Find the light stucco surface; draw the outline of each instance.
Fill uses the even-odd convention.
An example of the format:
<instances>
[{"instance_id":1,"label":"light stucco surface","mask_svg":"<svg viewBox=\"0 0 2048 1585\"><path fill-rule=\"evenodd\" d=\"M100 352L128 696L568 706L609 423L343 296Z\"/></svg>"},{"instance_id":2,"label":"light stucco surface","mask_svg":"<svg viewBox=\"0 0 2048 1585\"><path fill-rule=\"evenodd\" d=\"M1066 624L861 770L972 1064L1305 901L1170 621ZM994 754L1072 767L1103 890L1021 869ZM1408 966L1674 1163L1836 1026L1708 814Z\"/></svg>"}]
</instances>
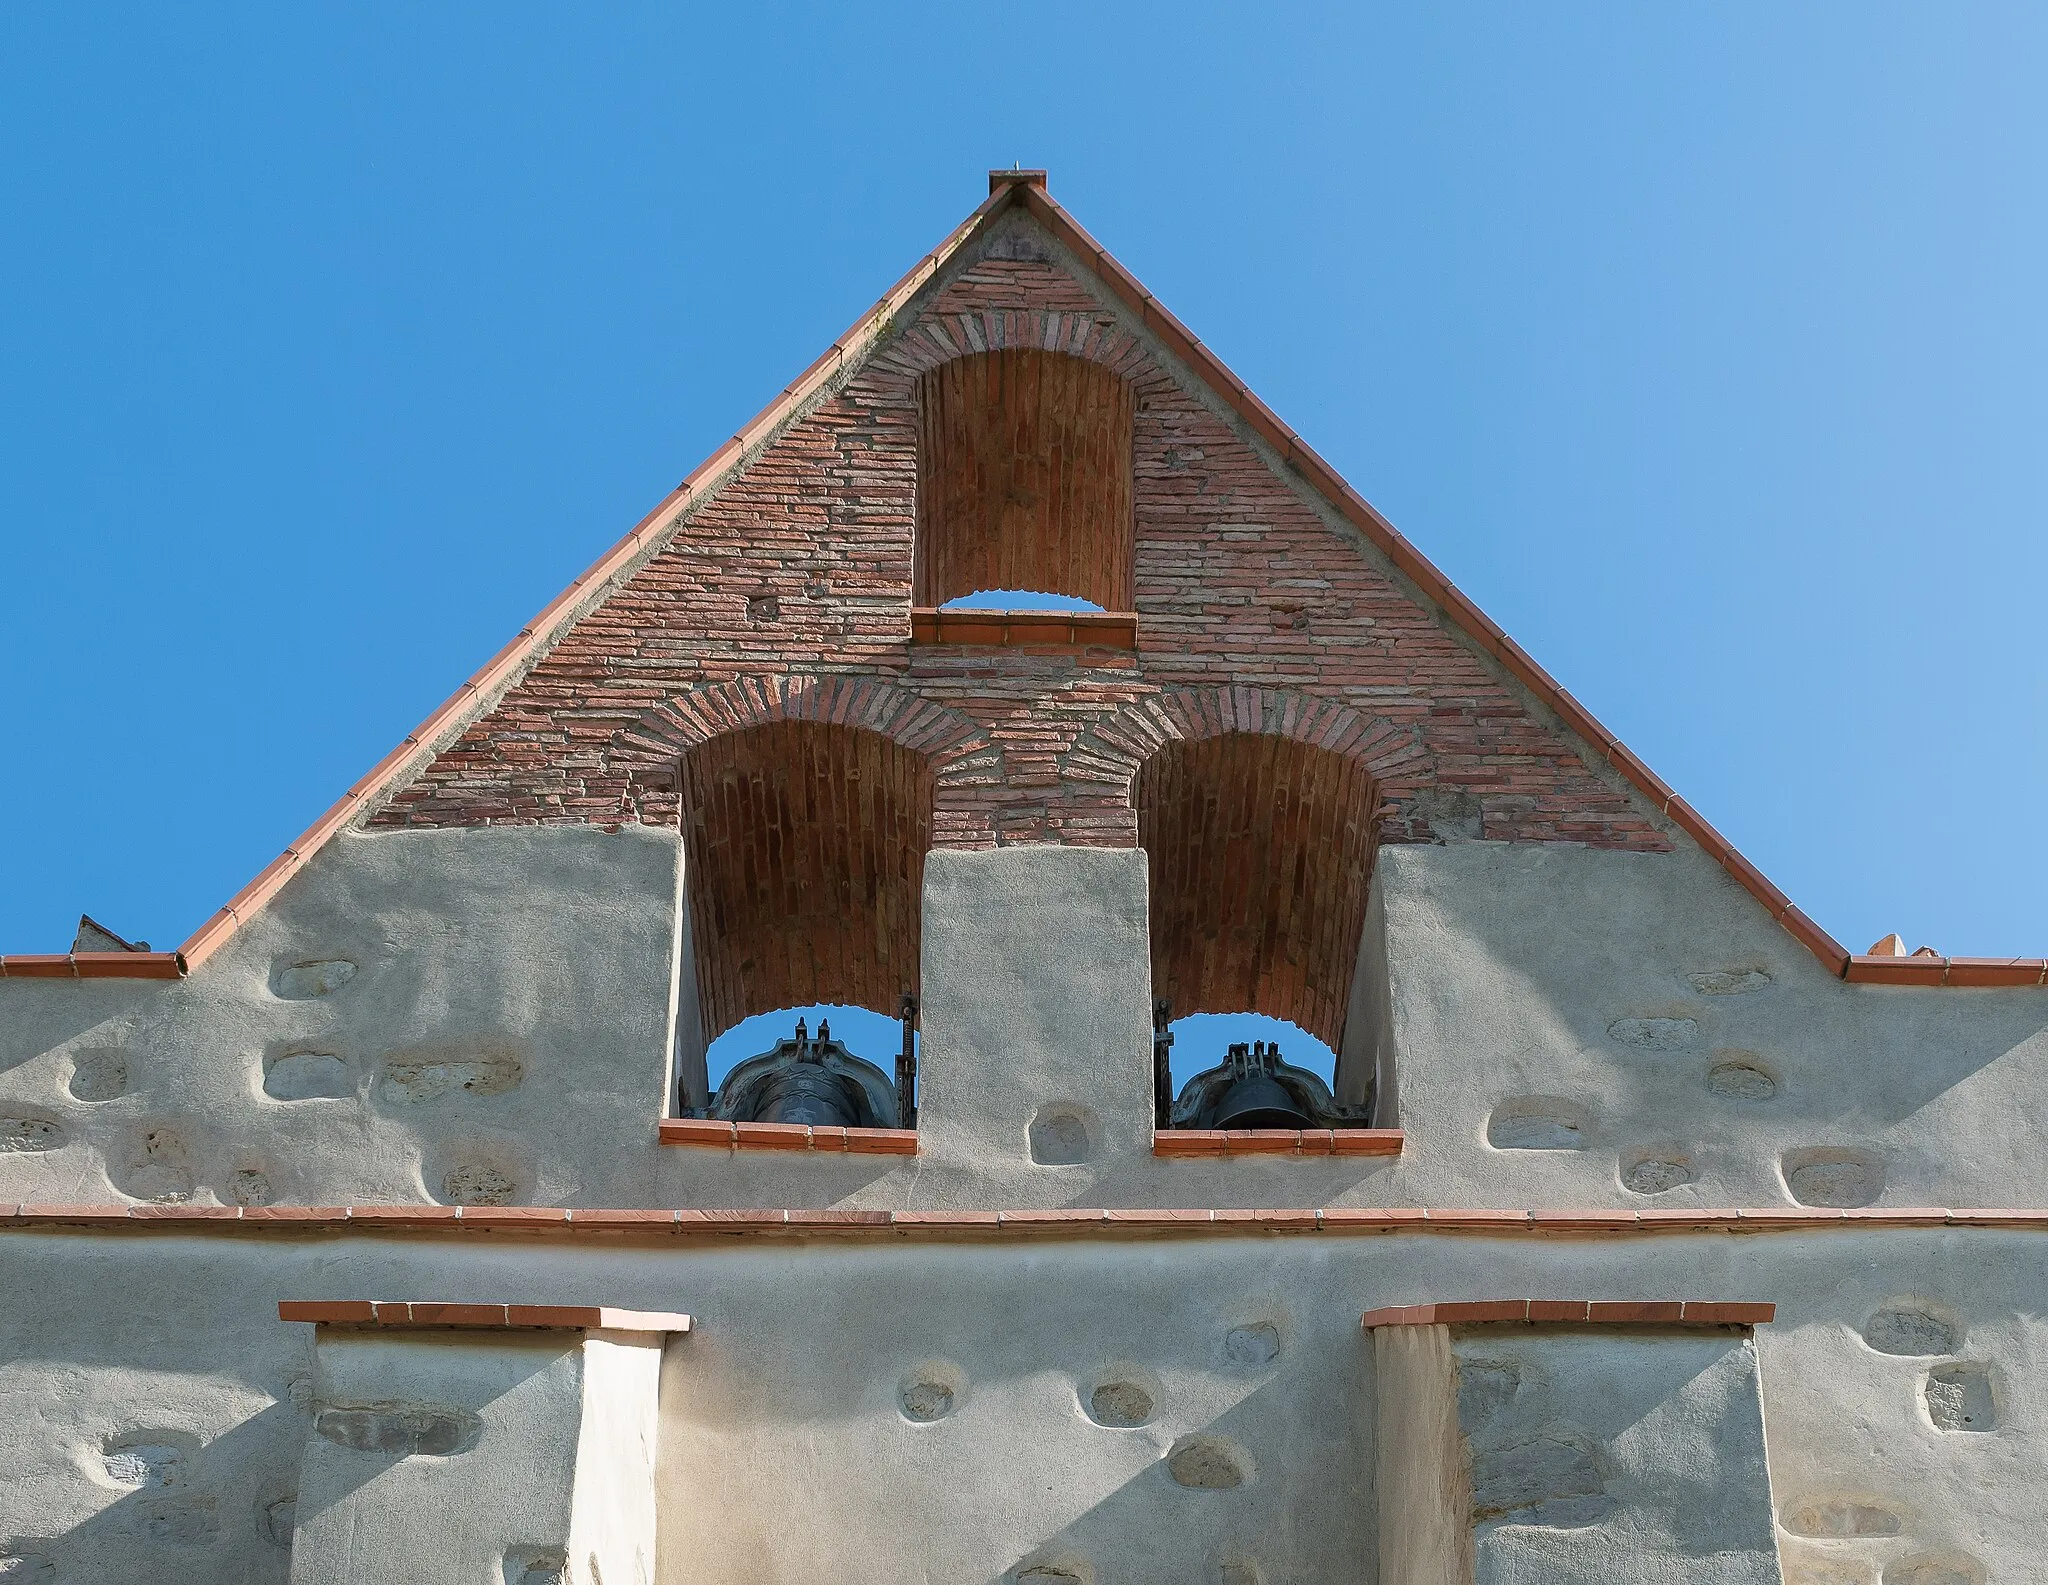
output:
<instances>
[{"instance_id":1,"label":"light stucco surface","mask_svg":"<svg viewBox=\"0 0 2048 1585\"><path fill-rule=\"evenodd\" d=\"M2048 1165L2030 1143L2030 1114L2048 1101L2048 991L1954 991L1848 985L1828 975L1710 860L1692 850L1646 855L1472 843L1381 850L1363 965L1383 981L1354 995L1364 1028L1346 1055L1394 1071L1406 1147L1399 1159L1155 1160L1149 1150L1149 998L1142 853L1048 848L932 854L924 897L924 1127L916 1159L737 1152L656 1143L668 1085L677 865L671 834L509 827L341 839L185 983L0 981L0 1108L34 1134L0 1155L0 1199L57 1204L190 1193L197 1202L400 1203L483 1194L539 1204L959 1208L1066 1205L1466 1205L1666 1207L1825 1203L2021 1206L2048 1203ZM1082 1121L1087 1159L1041 1165L1029 1148L1032 1119L1062 1107ZM279 994L302 966L340 963L354 972L322 994ZM310 1099L265 1093L281 1060Z\"/></svg>"},{"instance_id":2,"label":"light stucco surface","mask_svg":"<svg viewBox=\"0 0 2048 1585\"><path fill-rule=\"evenodd\" d=\"M1992 1230L1847 1230L1830 1233L1576 1239L1302 1235L1010 1243L713 1239L653 1245L480 1240L22 1233L0 1235L0 1434L0 1534L20 1557L50 1560L58 1578L283 1582L289 1558L265 1530L268 1505L289 1497L319 1393L310 1328L276 1320L277 1298L383 1296L616 1303L694 1313L699 1329L667 1347L660 1396L660 1585L807 1578L828 1536L838 1578L998 1580L1065 1558L1105 1580L1219 1578L1225 1561L1256 1564L1267 1582L1372 1580L1376 1572L1376 1367L1360 1312L1387 1303L1509 1294L1764 1297L1780 1306L1755 1343L1780 1541L1792 1580L1809 1560L1879 1569L1924 1556L1962 1556L1999 1579L2028 1579L2037 1554L2037 1471L2048 1454L2048 1408L2033 1364L2047 1340L2038 1243ZM1941 1430L1927 1413L1927 1375L1953 1360L1984 1364L1997 1384L1998 1422L1987 1431ZM1872 1316L1902 1303L1937 1307L1949 1352L1919 1358L1878 1352L1862 1336ZM1179 1486L1165 1461L1187 1438L1216 1438L1249 1475L1235 1488ZM185 1449L176 1483L139 1489L109 1479L105 1452L138 1440ZM1087 1405L1112 1380L1145 1388L1154 1412L1139 1426L1096 1424ZM952 1393L944 1413L922 1422L905 1415L905 1390L930 1378ZM1586 1418L1585 1432L1604 1448L1630 1435L1625 1402ZM550 1412L573 1452L575 1399L566 1381ZM1718 1461L1716 1438L1690 1449Z\"/></svg>"}]
</instances>

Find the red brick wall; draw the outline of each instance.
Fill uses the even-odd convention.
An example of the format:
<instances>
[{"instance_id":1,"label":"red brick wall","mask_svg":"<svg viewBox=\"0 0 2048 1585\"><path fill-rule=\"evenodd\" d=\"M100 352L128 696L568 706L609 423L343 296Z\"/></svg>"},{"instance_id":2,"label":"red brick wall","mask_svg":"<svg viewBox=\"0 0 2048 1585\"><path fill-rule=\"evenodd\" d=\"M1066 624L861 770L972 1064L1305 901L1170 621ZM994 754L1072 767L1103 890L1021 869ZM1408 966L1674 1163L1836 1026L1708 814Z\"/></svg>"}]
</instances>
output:
<instances>
[{"instance_id":1,"label":"red brick wall","mask_svg":"<svg viewBox=\"0 0 2048 1585\"><path fill-rule=\"evenodd\" d=\"M986 590L1020 590L1076 596L1113 612L1132 608L1132 393L1129 384L1098 362L1032 347L1006 347L951 360L923 374L916 383L919 412L918 518L915 536L914 603L928 607Z\"/></svg>"},{"instance_id":2,"label":"red brick wall","mask_svg":"<svg viewBox=\"0 0 2048 1585\"><path fill-rule=\"evenodd\" d=\"M1324 520L1199 398L1186 392L1081 284L1043 259L990 257L955 276L898 337L681 526L671 544L553 647L503 700L374 817L382 826L676 819L664 723L691 714L700 691L747 702L740 716L770 720L792 699L859 679L904 701L886 730L934 757L933 841L963 848L1019 840L1129 846L1139 835L1128 788L1133 744L1211 733L1207 720L1238 711L1272 731L1285 715L1361 761L1393 810L1380 821L1381 840L1423 840L1429 832L1408 803L1423 793L1470 795L1491 838L1661 850L1660 833L1580 761L1573 740L1546 723L1376 564L1357 536ZM909 645L919 376L956 356L1024 345L1086 357L1129 383L1133 396L1136 653L968 649Z\"/></svg>"}]
</instances>

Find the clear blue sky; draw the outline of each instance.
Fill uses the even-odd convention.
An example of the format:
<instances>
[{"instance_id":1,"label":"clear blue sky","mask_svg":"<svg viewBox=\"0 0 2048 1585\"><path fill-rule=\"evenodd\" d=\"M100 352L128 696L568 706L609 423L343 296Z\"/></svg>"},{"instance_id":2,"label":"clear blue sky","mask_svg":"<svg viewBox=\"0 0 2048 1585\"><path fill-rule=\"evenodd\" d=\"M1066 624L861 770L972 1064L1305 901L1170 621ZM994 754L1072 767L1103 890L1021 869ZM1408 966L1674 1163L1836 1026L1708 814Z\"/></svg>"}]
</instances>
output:
<instances>
[{"instance_id":1,"label":"clear blue sky","mask_svg":"<svg viewBox=\"0 0 2048 1585\"><path fill-rule=\"evenodd\" d=\"M1828 928L1858 950L1891 928L1954 953L2048 953L2042 437L2048 434L2048 9L2037 5L1729 5L573 7L493 4L12 5L0 11L0 668L0 951L64 950L79 911L167 946L195 927L982 198L990 164L1048 165L1055 194L1462 586Z\"/></svg>"}]
</instances>

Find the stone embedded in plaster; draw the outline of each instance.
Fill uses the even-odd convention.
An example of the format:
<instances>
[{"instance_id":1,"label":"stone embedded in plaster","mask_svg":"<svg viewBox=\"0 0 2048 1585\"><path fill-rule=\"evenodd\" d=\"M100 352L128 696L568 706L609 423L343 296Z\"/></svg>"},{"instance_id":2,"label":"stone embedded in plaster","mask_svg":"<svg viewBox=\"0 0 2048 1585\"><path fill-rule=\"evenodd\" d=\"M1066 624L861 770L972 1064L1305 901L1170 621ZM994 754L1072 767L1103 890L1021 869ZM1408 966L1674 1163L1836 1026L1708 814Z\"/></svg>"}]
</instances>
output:
<instances>
[{"instance_id":1,"label":"stone embedded in plaster","mask_svg":"<svg viewBox=\"0 0 2048 1585\"><path fill-rule=\"evenodd\" d=\"M1646 1196L1661 1194L1695 1181L1696 1173L1690 1156L1673 1146L1658 1146L1641 1151L1624 1160L1621 1172L1621 1183L1632 1192Z\"/></svg>"},{"instance_id":2,"label":"stone embedded in plaster","mask_svg":"<svg viewBox=\"0 0 2048 1585\"><path fill-rule=\"evenodd\" d=\"M1457 1359L1457 1409L1459 1426L1467 1435L1481 1430L1512 1402L1520 1386L1520 1369L1511 1361L1461 1357Z\"/></svg>"},{"instance_id":3,"label":"stone embedded in plaster","mask_svg":"<svg viewBox=\"0 0 2048 1585\"><path fill-rule=\"evenodd\" d=\"M259 1500L257 1519L259 1533L274 1545L287 1550L291 1548L296 1525L296 1489L267 1496Z\"/></svg>"},{"instance_id":4,"label":"stone embedded in plaster","mask_svg":"<svg viewBox=\"0 0 2048 1585\"><path fill-rule=\"evenodd\" d=\"M355 962L346 959L302 960L277 967L272 978L273 993L281 999L291 1000L312 999L330 994L353 979L358 971Z\"/></svg>"},{"instance_id":5,"label":"stone embedded in plaster","mask_svg":"<svg viewBox=\"0 0 2048 1585\"><path fill-rule=\"evenodd\" d=\"M274 1191L269 1173L258 1167L241 1167L230 1175L221 1197L224 1203L242 1206L263 1206L272 1203Z\"/></svg>"},{"instance_id":6,"label":"stone embedded in plaster","mask_svg":"<svg viewBox=\"0 0 2048 1585\"><path fill-rule=\"evenodd\" d=\"M519 1179L507 1164L488 1159L467 1159L454 1162L441 1175L439 1199L445 1204L493 1206L512 1203L521 1196Z\"/></svg>"},{"instance_id":7,"label":"stone embedded in plaster","mask_svg":"<svg viewBox=\"0 0 2048 1585\"><path fill-rule=\"evenodd\" d=\"M1165 1461L1168 1474L1180 1486L1200 1490L1229 1490L1248 1483L1253 1477L1253 1466L1247 1451L1229 1439L1209 1433L1196 1433L1179 1439L1169 1449Z\"/></svg>"},{"instance_id":8,"label":"stone embedded in plaster","mask_svg":"<svg viewBox=\"0 0 2048 1585\"><path fill-rule=\"evenodd\" d=\"M1114 1379L1096 1386L1087 1398L1086 1413L1096 1424L1112 1428L1131 1428L1141 1426L1151 1420L1155 1407L1154 1393L1146 1386L1133 1380Z\"/></svg>"},{"instance_id":9,"label":"stone embedded in plaster","mask_svg":"<svg viewBox=\"0 0 2048 1585\"><path fill-rule=\"evenodd\" d=\"M274 1100L293 1101L320 1099L355 1099L358 1093L356 1077L348 1061L336 1053L299 1049L280 1052L265 1058L263 1078L263 1092Z\"/></svg>"},{"instance_id":10,"label":"stone embedded in plaster","mask_svg":"<svg viewBox=\"0 0 2048 1585\"><path fill-rule=\"evenodd\" d=\"M1845 1147L1810 1147L1788 1152L1781 1159L1781 1169L1789 1194L1802 1204L1831 1208L1852 1208L1871 1204L1882 1194L1885 1174L1882 1162L1872 1153Z\"/></svg>"},{"instance_id":11,"label":"stone embedded in plaster","mask_svg":"<svg viewBox=\"0 0 2048 1585\"><path fill-rule=\"evenodd\" d=\"M1488 1124L1488 1143L1499 1150L1578 1150L1584 1148L1583 1117L1571 1104L1554 1098L1526 1097L1506 1101L1496 1108Z\"/></svg>"},{"instance_id":12,"label":"stone embedded in plaster","mask_svg":"<svg viewBox=\"0 0 2048 1585\"><path fill-rule=\"evenodd\" d=\"M1773 982L1772 976L1761 967L1732 967L1722 969L1693 972L1687 976L1689 983L1697 993L1705 995L1738 995L1751 994L1768 988Z\"/></svg>"},{"instance_id":13,"label":"stone embedded in plaster","mask_svg":"<svg viewBox=\"0 0 2048 1585\"><path fill-rule=\"evenodd\" d=\"M421 1455L450 1456L470 1451L480 1435L483 1423L474 1411L456 1406L397 1402L325 1405L316 1412L314 1430L326 1440L355 1451L404 1456Z\"/></svg>"},{"instance_id":14,"label":"stone embedded in plaster","mask_svg":"<svg viewBox=\"0 0 2048 1585\"><path fill-rule=\"evenodd\" d=\"M76 1051L72 1057L72 1069L68 1081L69 1092L77 1100L89 1103L101 1103L115 1099L127 1092L129 1080L127 1054L121 1050L98 1048Z\"/></svg>"},{"instance_id":15,"label":"stone embedded in plaster","mask_svg":"<svg viewBox=\"0 0 2048 1585\"><path fill-rule=\"evenodd\" d=\"M1073 1102L1055 1101L1041 1107L1030 1125L1028 1139L1032 1160L1039 1165L1070 1165L1084 1163L1092 1155L1093 1113Z\"/></svg>"},{"instance_id":16,"label":"stone embedded in plaster","mask_svg":"<svg viewBox=\"0 0 2048 1585\"><path fill-rule=\"evenodd\" d=\"M1975 1559L1954 1552L1937 1555L1920 1554L1892 1562L1886 1566L1882 1577L1883 1585L1986 1585L1987 1570Z\"/></svg>"},{"instance_id":17,"label":"stone embedded in plaster","mask_svg":"<svg viewBox=\"0 0 2048 1585\"><path fill-rule=\"evenodd\" d=\"M561 1547L523 1546L508 1549L503 1558L503 1585L566 1585L568 1564L565 1551Z\"/></svg>"},{"instance_id":18,"label":"stone embedded in plaster","mask_svg":"<svg viewBox=\"0 0 2048 1585\"><path fill-rule=\"evenodd\" d=\"M897 1399L899 1411L906 1420L919 1424L935 1422L953 1413L965 1399L967 1383L964 1372L950 1361L931 1360L913 1367L898 1384Z\"/></svg>"},{"instance_id":19,"label":"stone embedded in plaster","mask_svg":"<svg viewBox=\"0 0 2048 1585\"><path fill-rule=\"evenodd\" d=\"M1786 1507L1781 1516L1780 1524L1791 1535L1817 1539L1845 1539L1896 1536L1903 1531L1903 1520L1898 1512L1876 1499L1842 1495L1812 1496Z\"/></svg>"},{"instance_id":20,"label":"stone embedded in plaster","mask_svg":"<svg viewBox=\"0 0 2048 1585\"><path fill-rule=\"evenodd\" d=\"M216 1497L208 1492L185 1498L163 1499L143 1504L135 1522L136 1530L149 1541L177 1546L210 1546L217 1540L220 1528Z\"/></svg>"},{"instance_id":21,"label":"stone embedded in plaster","mask_svg":"<svg viewBox=\"0 0 2048 1585\"><path fill-rule=\"evenodd\" d=\"M1903 1356L1931 1356L1951 1354L1961 1346L1964 1334L1962 1327L1917 1302L1893 1302L1882 1307L1870 1317L1863 1330L1863 1337L1870 1348L1882 1353Z\"/></svg>"},{"instance_id":22,"label":"stone embedded in plaster","mask_svg":"<svg viewBox=\"0 0 2048 1585\"><path fill-rule=\"evenodd\" d=\"M1726 1099L1750 1102L1766 1101L1775 1097L1779 1088L1779 1082L1754 1051L1721 1050L1714 1053L1715 1060L1707 1071L1707 1085L1712 1093Z\"/></svg>"},{"instance_id":23,"label":"stone embedded in plaster","mask_svg":"<svg viewBox=\"0 0 2048 1585\"><path fill-rule=\"evenodd\" d=\"M1957 1363L1935 1367L1929 1373L1923 1390L1928 1417L1938 1430L1953 1432L1989 1432L1997 1427L1998 1416L1994 1384L1988 1366L1979 1363Z\"/></svg>"},{"instance_id":24,"label":"stone embedded in plaster","mask_svg":"<svg viewBox=\"0 0 2048 1585\"><path fill-rule=\"evenodd\" d=\"M1613 1021L1608 1028L1609 1037L1622 1045L1637 1049L1662 1052L1685 1049L1693 1044L1698 1032L1697 1020L1680 1017L1625 1017Z\"/></svg>"},{"instance_id":25,"label":"stone embedded in plaster","mask_svg":"<svg viewBox=\"0 0 2048 1585\"><path fill-rule=\"evenodd\" d=\"M55 1119L17 1116L0 1118L0 1155L44 1152L61 1148L65 1142L65 1129Z\"/></svg>"},{"instance_id":26,"label":"stone embedded in plaster","mask_svg":"<svg viewBox=\"0 0 2048 1585\"><path fill-rule=\"evenodd\" d=\"M1474 1523L1513 1517L1513 1522L1560 1528L1574 1528L1598 1522L1614 1506L1606 1491L1597 1449L1592 1440L1572 1426L1555 1423L1536 1436L1498 1446L1471 1449L1471 1517Z\"/></svg>"},{"instance_id":27,"label":"stone embedded in plaster","mask_svg":"<svg viewBox=\"0 0 2048 1585\"><path fill-rule=\"evenodd\" d=\"M178 1487L184 1483L190 1439L177 1433L138 1429L109 1438L100 1451L100 1463L107 1480L117 1486L133 1489Z\"/></svg>"},{"instance_id":28,"label":"stone embedded in plaster","mask_svg":"<svg viewBox=\"0 0 2048 1585\"><path fill-rule=\"evenodd\" d=\"M1234 1365L1257 1368L1272 1362L1282 1350L1279 1329L1269 1322L1258 1322L1234 1328L1227 1333L1224 1343L1225 1359Z\"/></svg>"},{"instance_id":29,"label":"stone embedded in plaster","mask_svg":"<svg viewBox=\"0 0 2048 1585\"><path fill-rule=\"evenodd\" d=\"M184 1138L177 1130L165 1127L145 1130L121 1155L110 1154L106 1162L109 1179L117 1190L130 1198L153 1203L181 1203L192 1198L194 1185Z\"/></svg>"},{"instance_id":30,"label":"stone embedded in plaster","mask_svg":"<svg viewBox=\"0 0 2048 1585\"><path fill-rule=\"evenodd\" d=\"M383 1100L396 1103L419 1103L435 1100L454 1091L487 1096L515 1090L524 1079L524 1063L511 1049L489 1042L468 1042L396 1052L385 1058L378 1093Z\"/></svg>"},{"instance_id":31,"label":"stone embedded in plaster","mask_svg":"<svg viewBox=\"0 0 2048 1585\"><path fill-rule=\"evenodd\" d=\"M1019 1585L1095 1585L1096 1573L1091 1563L1073 1554L1060 1554L1050 1558L1020 1564L1011 1578Z\"/></svg>"}]
</instances>

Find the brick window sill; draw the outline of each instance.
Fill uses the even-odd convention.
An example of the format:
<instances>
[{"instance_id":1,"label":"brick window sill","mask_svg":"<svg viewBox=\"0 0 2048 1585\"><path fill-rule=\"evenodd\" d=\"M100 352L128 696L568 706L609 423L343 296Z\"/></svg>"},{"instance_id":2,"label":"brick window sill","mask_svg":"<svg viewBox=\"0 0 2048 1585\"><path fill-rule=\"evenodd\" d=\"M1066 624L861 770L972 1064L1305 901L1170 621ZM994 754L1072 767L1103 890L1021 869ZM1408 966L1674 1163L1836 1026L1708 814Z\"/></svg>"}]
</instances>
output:
<instances>
[{"instance_id":1,"label":"brick window sill","mask_svg":"<svg viewBox=\"0 0 2048 1585\"><path fill-rule=\"evenodd\" d=\"M1130 612L1027 612L917 607L912 609L911 642L916 645L952 645L1021 648L1104 649L1135 650L1137 616Z\"/></svg>"},{"instance_id":2,"label":"brick window sill","mask_svg":"<svg viewBox=\"0 0 2048 1585\"><path fill-rule=\"evenodd\" d=\"M1684 1327L1751 1326L1772 1322L1776 1307L1770 1303L1676 1301L1573 1301L1534 1299L1453 1302L1380 1308L1364 1313L1361 1323L1368 1330L1391 1326L1502 1323L1680 1326Z\"/></svg>"},{"instance_id":3,"label":"brick window sill","mask_svg":"<svg viewBox=\"0 0 2048 1585\"><path fill-rule=\"evenodd\" d=\"M806 1125L763 1123L736 1123L710 1119L662 1119L659 1125L659 1140L663 1145L702 1146L733 1149L893 1155L916 1155L917 1137L915 1129L812 1127Z\"/></svg>"},{"instance_id":4,"label":"brick window sill","mask_svg":"<svg viewBox=\"0 0 2048 1585\"><path fill-rule=\"evenodd\" d=\"M1291 1130L1282 1129L1214 1130L1173 1129L1154 1132L1153 1153L1157 1157L1298 1156L1397 1156L1403 1149L1405 1133L1398 1129L1345 1129Z\"/></svg>"}]
</instances>

